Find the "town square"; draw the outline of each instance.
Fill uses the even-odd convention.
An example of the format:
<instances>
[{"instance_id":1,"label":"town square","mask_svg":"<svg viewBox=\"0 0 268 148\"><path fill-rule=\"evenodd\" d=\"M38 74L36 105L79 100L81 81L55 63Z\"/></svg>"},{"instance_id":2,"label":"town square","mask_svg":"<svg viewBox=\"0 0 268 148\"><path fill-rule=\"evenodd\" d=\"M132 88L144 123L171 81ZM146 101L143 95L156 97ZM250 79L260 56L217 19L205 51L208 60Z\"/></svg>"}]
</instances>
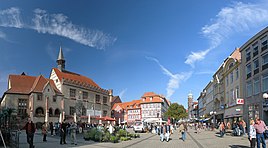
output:
<instances>
[{"instance_id":1,"label":"town square","mask_svg":"<svg viewBox=\"0 0 268 148\"><path fill-rule=\"evenodd\" d=\"M186 1L166 0L126 0L54 1L23 1L15 0L13 1L1 1L0 8L0 147L7 148L25 148L74 147L83 148L90 147L125 148L129 147L138 148L178 147L193 148L266 148L268 141L268 0L245 1L237 0L233 1L193 0Z\"/></svg>"}]
</instances>

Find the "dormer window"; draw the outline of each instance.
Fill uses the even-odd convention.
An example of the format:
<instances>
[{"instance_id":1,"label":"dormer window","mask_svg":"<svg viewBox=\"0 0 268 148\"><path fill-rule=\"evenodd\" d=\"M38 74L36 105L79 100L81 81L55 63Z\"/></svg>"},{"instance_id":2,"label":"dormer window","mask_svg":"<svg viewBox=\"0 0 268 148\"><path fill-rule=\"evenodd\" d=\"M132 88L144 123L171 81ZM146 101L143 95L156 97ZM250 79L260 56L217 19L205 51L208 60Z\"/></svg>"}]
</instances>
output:
<instances>
[{"instance_id":1,"label":"dormer window","mask_svg":"<svg viewBox=\"0 0 268 148\"><path fill-rule=\"evenodd\" d=\"M143 98L143 101L145 101L145 98Z\"/></svg>"},{"instance_id":2,"label":"dormer window","mask_svg":"<svg viewBox=\"0 0 268 148\"><path fill-rule=\"evenodd\" d=\"M150 97L150 101L152 101L153 97Z\"/></svg>"}]
</instances>

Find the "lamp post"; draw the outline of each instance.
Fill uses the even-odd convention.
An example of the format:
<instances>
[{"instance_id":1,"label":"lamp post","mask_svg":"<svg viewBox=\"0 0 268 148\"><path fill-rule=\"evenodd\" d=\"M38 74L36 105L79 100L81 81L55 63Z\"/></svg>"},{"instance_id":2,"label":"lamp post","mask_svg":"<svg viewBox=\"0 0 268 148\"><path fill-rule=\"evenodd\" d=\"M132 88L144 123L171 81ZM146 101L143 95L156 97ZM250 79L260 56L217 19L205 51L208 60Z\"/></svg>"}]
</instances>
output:
<instances>
[{"instance_id":1,"label":"lamp post","mask_svg":"<svg viewBox=\"0 0 268 148\"><path fill-rule=\"evenodd\" d=\"M213 128L212 128L214 131L214 127L216 126L216 118L215 120L216 111L212 111L211 110L210 115L213 115Z\"/></svg>"},{"instance_id":2,"label":"lamp post","mask_svg":"<svg viewBox=\"0 0 268 148\"><path fill-rule=\"evenodd\" d=\"M268 98L268 94L266 93L264 93L263 96L264 99L267 99Z\"/></svg>"}]
</instances>

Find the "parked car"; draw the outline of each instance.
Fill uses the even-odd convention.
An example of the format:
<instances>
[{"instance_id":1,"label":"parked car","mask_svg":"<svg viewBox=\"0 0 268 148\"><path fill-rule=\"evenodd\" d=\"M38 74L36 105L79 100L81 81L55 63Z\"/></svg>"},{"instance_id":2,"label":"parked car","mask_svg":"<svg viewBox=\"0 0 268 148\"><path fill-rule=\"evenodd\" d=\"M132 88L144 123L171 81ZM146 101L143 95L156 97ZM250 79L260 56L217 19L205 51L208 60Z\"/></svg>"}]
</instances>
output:
<instances>
[{"instance_id":1,"label":"parked car","mask_svg":"<svg viewBox=\"0 0 268 148\"><path fill-rule=\"evenodd\" d=\"M134 125L133 126L133 130L135 133L138 132L145 132L147 129L147 123L145 122L139 121L135 121Z\"/></svg>"}]
</instances>

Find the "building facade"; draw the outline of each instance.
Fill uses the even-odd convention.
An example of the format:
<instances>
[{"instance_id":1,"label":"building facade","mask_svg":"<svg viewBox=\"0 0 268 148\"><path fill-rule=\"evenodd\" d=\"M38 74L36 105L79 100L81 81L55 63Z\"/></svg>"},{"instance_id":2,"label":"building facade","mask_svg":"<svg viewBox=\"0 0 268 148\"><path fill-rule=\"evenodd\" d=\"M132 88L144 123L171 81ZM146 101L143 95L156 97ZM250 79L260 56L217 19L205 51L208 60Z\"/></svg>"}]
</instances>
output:
<instances>
[{"instance_id":1,"label":"building facade","mask_svg":"<svg viewBox=\"0 0 268 148\"><path fill-rule=\"evenodd\" d=\"M48 79L41 75L37 77L33 76L29 76L24 74L20 75L9 75L8 82L8 90L3 94L3 98L1 104L2 109L7 108L11 108L16 109L17 115L19 117L22 119L29 117L36 123L51 122L55 122L59 121L60 113L64 111L64 99L63 95L56 87L52 80Z\"/></svg>"},{"instance_id":2,"label":"building facade","mask_svg":"<svg viewBox=\"0 0 268 148\"><path fill-rule=\"evenodd\" d=\"M62 48L60 48L59 56L57 60L58 68L52 68L50 75L50 79L53 80L57 88L64 96L64 116L68 118L68 117L72 117L75 113L79 116L86 116L90 115L92 117L98 117L111 116L111 103L113 96L113 90L107 90L102 88L98 85L91 79L82 75L72 72L65 70L65 60L63 54Z\"/></svg>"},{"instance_id":3,"label":"building facade","mask_svg":"<svg viewBox=\"0 0 268 148\"><path fill-rule=\"evenodd\" d=\"M239 50L239 48L236 48L232 54L225 60L223 68L224 73L223 73L225 81L225 103L224 118L226 123L229 122L232 124L235 121L239 121L243 119L243 102L237 101L239 100L243 100L243 98L241 98L241 66L241 54Z\"/></svg>"},{"instance_id":4,"label":"building facade","mask_svg":"<svg viewBox=\"0 0 268 148\"><path fill-rule=\"evenodd\" d=\"M267 46L268 27L267 27L261 31L248 40L245 44L241 46L240 50L242 58L242 75L243 97L245 101L244 110L243 116L247 119L246 120L248 124L250 119L260 118L268 124L268 100L263 98L263 94L268 92L268 50Z\"/></svg>"},{"instance_id":5,"label":"building facade","mask_svg":"<svg viewBox=\"0 0 268 148\"><path fill-rule=\"evenodd\" d=\"M170 103L168 101L164 96L156 94L153 92L146 92L141 98L141 110L142 120L150 119L154 119L159 121L163 119L164 115L168 108Z\"/></svg>"}]
</instances>

